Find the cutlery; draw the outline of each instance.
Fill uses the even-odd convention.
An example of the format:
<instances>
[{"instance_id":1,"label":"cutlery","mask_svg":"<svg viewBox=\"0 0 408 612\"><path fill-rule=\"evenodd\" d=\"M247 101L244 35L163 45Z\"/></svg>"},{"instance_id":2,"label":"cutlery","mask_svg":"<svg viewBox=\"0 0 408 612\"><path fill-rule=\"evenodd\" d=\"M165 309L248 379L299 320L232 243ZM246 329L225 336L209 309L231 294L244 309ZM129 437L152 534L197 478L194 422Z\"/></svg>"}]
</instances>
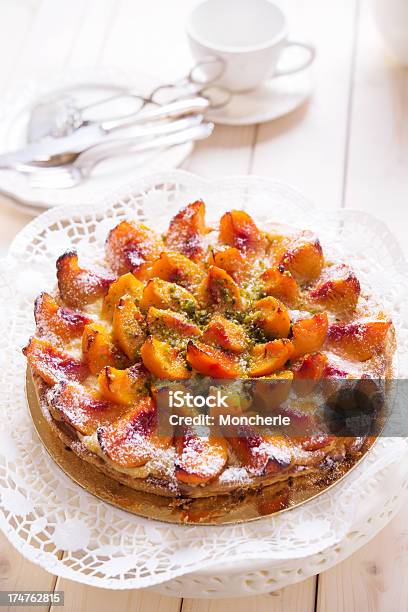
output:
<instances>
[{"instance_id":1,"label":"cutlery","mask_svg":"<svg viewBox=\"0 0 408 612\"><path fill-rule=\"evenodd\" d=\"M51 167L44 167L27 164L19 164L18 171L29 174L30 182L33 187L56 189L74 187L90 176L94 168L103 161L114 156L151 150L158 148L166 148L192 141L204 139L211 135L214 128L214 123L201 123L201 124L181 130L172 134L157 137L148 141L140 142L133 139L120 139L91 147L79 155L73 163Z\"/></svg>"},{"instance_id":2,"label":"cutlery","mask_svg":"<svg viewBox=\"0 0 408 612\"><path fill-rule=\"evenodd\" d=\"M109 134L118 129L160 120L162 121L175 118L179 118L192 114L202 114L208 107L209 103L207 99L200 97L196 97L176 101L164 106L152 108L145 111L117 119L112 119L98 123L90 123L82 127L69 136L51 139L38 143L30 144L20 150L0 155L0 169L15 168L17 164L31 164L36 162L45 165L59 164L63 161L68 163L74 154L79 154L90 147L102 142ZM147 128L139 127L143 137L151 135L145 132Z\"/></svg>"},{"instance_id":3,"label":"cutlery","mask_svg":"<svg viewBox=\"0 0 408 612\"><path fill-rule=\"evenodd\" d=\"M49 95L38 102L32 107L27 128L27 136L28 142L37 142L47 137L60 137L67 136L76 130L92 120L88 112L121 99L131 99L135 107L135 113L139 113L149 105L162 105L193 96L202 96L211 102L210 89L225 70L224 62L216 57L210 56L205 58L192 67L188 74L175 82L159 84L146 95L141 94L140 89L128 88L123 88L118 92L101 98L82 106L75 102L74 94L86 90L87 84L74 85L69 88L64 88L54 92L51 99ZM225 105L230 97L229 92L224 92Z\"/></svg>"}]
</instances>

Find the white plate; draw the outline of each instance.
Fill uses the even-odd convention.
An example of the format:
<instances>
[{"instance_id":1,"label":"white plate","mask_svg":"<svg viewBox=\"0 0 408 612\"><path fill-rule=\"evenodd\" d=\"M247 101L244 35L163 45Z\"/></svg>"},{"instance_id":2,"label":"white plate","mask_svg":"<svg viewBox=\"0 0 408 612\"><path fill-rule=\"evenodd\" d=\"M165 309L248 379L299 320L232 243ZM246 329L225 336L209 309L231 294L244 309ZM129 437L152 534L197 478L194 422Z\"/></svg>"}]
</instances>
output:
<instances>
[{"instance_id":1,"label":"white plate","mask_svg":"<svg viewBox=\"0 0 408 612\"><path fill-rule=\"evenodd\" d=\"M297 74L269 80L256 90L234 95L227 106L210 112L207 117L216 123L237 126L249 125L271 121L292 112L308 99L312 91L312 79L310 69Z\"/></svg>"},{"instance_id":2,"label":"white plate","mask_svg":"<svg viewBox=\"0 0 408 612\"><path fill-rule=\"evenodd\" d=\"M170 170L180 165L192 151L193 143L186 143L169 149L112 158L98 165L90 178L76 187L68 189L46 189L33 187L27 176L11 171L0 170L0 192L10 196L10 202L32 214L38 214L38 209L46 209L54 206L66 204L85 203L104 196L108 192L113 191L121 186L146 174L160 170ZM130 76L109 68L94 68L87 70L78 71L56 78L50 78L27 85L24 89L11 93L0 107L0 153L23 147L27 140L27 130L30 108L33 104L51 91L83 83L92 84L93 88L98 90L98 95L104 97L115 93L122 88L137 87L142 93L150 91L160 82L152 76L139 73L134 73ZM122 130L121 135L125 136L130 134ZM90 96L89 91L80 94L86 96Z\"/></svg>"}]
</instances>

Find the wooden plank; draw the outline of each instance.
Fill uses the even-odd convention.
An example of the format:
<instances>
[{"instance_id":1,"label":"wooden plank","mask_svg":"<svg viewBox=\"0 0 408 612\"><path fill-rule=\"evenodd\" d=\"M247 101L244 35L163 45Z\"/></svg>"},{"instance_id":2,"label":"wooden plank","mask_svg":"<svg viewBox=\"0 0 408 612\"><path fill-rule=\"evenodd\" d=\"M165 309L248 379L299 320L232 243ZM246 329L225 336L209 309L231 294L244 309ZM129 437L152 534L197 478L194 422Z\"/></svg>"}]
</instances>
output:
<instances>
[{"instance_id":1,"label":"wooden plank","mask_svg":"<svg viewBox=\"0 0 408 612\"><path fill-rule=\"evenodd\" d=\"M407 70L399 66L387 55L370 13L369 1L364 0L361 11L351 123L345 205L367 211L384 220L395 233L401 243L406 245L406 228L408 224L408 183L407 179L408 157L408 74Z\"/></svg>"},{"instance_id":2,"label":"wooden plank","mask_svg":"<svg viewBox=\"0 0 408 612\"><path fill-rule=\"evenodd\" d=\"M49 71L58 73L63 67L69 56L81 23L85 16L89 5L89 0L71 0L67 2L63 0L42 0L21 52L15 64L13 83L24 78L33 78L37 75Z\"/></svg>"},{"instance_id":3,"label":"wooden plank","mask_svg":"<svg viewBox=\"0 0 408 612\"><path fill-rule=\"evenodd\" d=\"M191 7L191 0L177 0L177 2L165 2L161 0L151 0L147 3L130 0L121 0L113 25L106 39L106 44L101 61L105 64L149 73L167 79L183 76L190 66L191 62L184 30L184 25L187 14Z\"/></svg>"},{"instance_id":4,"label":"wooden plank","mask_svg":"<svg viewBox=\"0 0 408 612\"><path fill-rule=\"evenodd\" d=\"M408 583L406 579L408 568L408 531L407 527L408 511L405 509L379 534L369 543L343 562L319 576L319 584L317 606L317 612L383 612L388 611L402 612L408 609Z\"/></svg>"},{"instance_id":5,"label":"wooden plank","mask_svg":"<svg viewBox=\"0 0 408 612\"><path fill-rule=\"evenodd\" d=\"M0 534L0 590L4 591L25 590L53 590L56 580L56 578L38 566L28 561L11 545L1 531ZM40 612L48 612L49 605L35 607ZM8 612L16 611L16 607L6 607L1 609Z\"/></svg>"},{"instance_id":6,"label":"wooden plank","mask_svg":"<svg viewBox=\"0 0 408 612\"><path fill-rule=\"evenodd\" d=\"M115 610L122 612L148 612L156 610L162 612L179 612L181 605L181 599L177 598L161 596L146 590L125 590L125 591L101 589L80 584L64 579L58 579L56 589L65 591L64 612L111 612ZM49 612L58 612L61 608L52 605Z\"/></svg>"},{"instance_id":7,"label":"wooden plank","mask_svg":"<svg viewBox=\"0 0 408 612\"><path fill-rule=\"evenodd\" d=\"M229 175L246 174L250 171L250 166L253 150L255 127L253 126L238 128L226 126L217 126L211 137L196 144L193 152L189 159L184 163L183 167L191 172L196 173L208 178L213 179Z\"/></svg>"},{"instance_id":8,"label":"wooden plank","mask_svg":"<svg viewBox=\"0 0 408 612\"><path fill-rule=\"evenodd\" d=\"M343 171L346 140L346 134L356 6L355 0L345 0L341 2L328 2L324 0L315 0L312 5L302 0L288 0L284 5L289 17L291 26L291 37L302 40L309 39L317 46L317 57L313 67L314 79L314 92L309 104L281 120L260 125L252 169L253 173L277 178L297 186L320 207L340 207L343 188Z\"/></svg>"},{"instance_id":9,"label":"wooden plank","mask_svg":"<svg viewBox=\"0 0 408 612\"><path fill-rule=\"evenodd\" d=\"M112 28L120 9L121 4L121 0L105 0L101 1L89 0L84 0L87 4L87 11L79 25L77 34L66 65L71 68L75 67L89 67L100 63L106 41Z\"/></svg>"},{"instance_id":10,"label":"wooden plank","mask_svg":"<svg viewBox=\"0 0 408 612\"><path fill-rule=\"evenodd\" d=\"M203 599L183 599L182 612L248 612L249 609L252 612L314 612L315 606L315 583L313 579L309 579L300 583L272 593L248 598L214 599L215 600Z\"/></svg>"},{"instance_id":11,"label":"wooden plank","mask_svg":"<svg viewBox=\"0 0 408 612\"><path fill-rule=\"evenodd\" d=\"M7 88L15 70L16 62L16 58L18 58L25 40L31 28L36 15L37 3L33 4L26 2L15 2L15 0L3 0L1 13L0 26L0 89L2 92Z\"/></svg>"}]
</instances>

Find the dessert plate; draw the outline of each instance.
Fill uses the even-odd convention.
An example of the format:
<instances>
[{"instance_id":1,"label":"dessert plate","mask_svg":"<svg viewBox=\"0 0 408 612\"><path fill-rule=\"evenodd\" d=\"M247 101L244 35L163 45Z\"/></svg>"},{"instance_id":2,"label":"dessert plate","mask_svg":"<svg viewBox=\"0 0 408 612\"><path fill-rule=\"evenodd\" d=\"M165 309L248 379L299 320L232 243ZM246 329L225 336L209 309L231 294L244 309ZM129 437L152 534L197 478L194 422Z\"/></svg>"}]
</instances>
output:
<instances>
[{"instance_id":1,"label":"dessert plate","mask_svg":"<svg viewBox=\"0 0 408 612\"><path fill-rule=\"evenodd\" d=\"M111 158L98 165L90 179L71 189L56 189L33 187L27 175L7 170L0 170L0 190L9 200L10 204L19 207L34 215L38 214L38 209L44 209L65 204L85 203L97 198L102 198L107 193L132 180L158 170L169 170L179 166L193 150L193 143L186 143L165 149ZM141 73L124 74L116 69L102 68L94 68L90 70L82 70L43 80L38 79L6 97L0 108L0 133L1 153L17 149L27 144L27 134L31 108L51 92L64 89L71 90L75 88L74 96L80 107L96 99L106 98L129 88L132 83L144 94L149 92L160 83L152 76ZM131 136L131 130L120 130L120 136L126 137ZM119 107L119 113L131 112L131 108L127 106L125 108Z\"/></svg>"},{"instance_id":2,"label":"dessert plate","mask_svg":"<svg viewBox=\"0 0 408 612\"><path fill-rule=\"evenodd\" d=\"M0 285L3 297L1 308L0 329L5 346L0 356L0 465L0 528L23 555L55 575L102 588L125 589L153 587L164 594L209 597L252 595L275 590L329 568L365 543L392 518L404 502L408 485L406 466L408 446L403 438L380 438L370 452L350 474L335 486L292 510L259 520L231 525L180 525L148 520L117 508L98 499L71 481L50 458L36 435L25 399L25 360L20 350L33 330L32 300L42 288L54 286L54 258L74 242L81 256L94 258L94 249L101 246L108 230L125 217L136 216L161 230L183 202L200 193L215 217L226 207L254 210L261 216L268 210L274 218L285 218L288 223L314 229L322 237L323 245L347 253L347 258L359 273L361 281L380 293L396 327L400 361L399 376L407 376L408 364L402 360L408 352L408 302L406 283L406 265L396 241L384 225L364 213L348 210L317 210L296 190L270 180L253 177L233 177L210 182L184 172L174 171L144 178L124 187L118 192L88 205L52 209L28 224L13 241L6 261L0 267Z\"/></svg>"},{"instance_id":3,"label":"dessert plate","mask_svg":"<svg viewBox=\"0 0 408 612\"><path fill-rule=\"evenodd\" d=\"M312 82L311 69L307 69L299 73L293 75L272 79L264 83L256 90L233 95L230 102L226 106L210 111L207 115L210 120L216 123L234 126L250 125L275 120L292 112L303 104L310 96L312 92Z\"/></svg>"}]
</instances>

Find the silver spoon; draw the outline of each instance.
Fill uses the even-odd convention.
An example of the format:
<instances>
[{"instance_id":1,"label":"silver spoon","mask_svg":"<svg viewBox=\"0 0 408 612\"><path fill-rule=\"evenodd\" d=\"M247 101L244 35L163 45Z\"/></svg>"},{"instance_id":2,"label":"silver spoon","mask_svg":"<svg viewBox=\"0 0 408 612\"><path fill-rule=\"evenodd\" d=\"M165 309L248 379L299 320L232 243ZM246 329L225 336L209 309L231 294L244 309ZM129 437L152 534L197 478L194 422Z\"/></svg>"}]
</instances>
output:
<instances>
[{"instance_id":1,"label":"silver spoon","mask_svg":"<svg viewBox=\"0 0 408 612\"><path fill-rule=\"evenodd\" d=\"M123 139L92 147L84 152L72 163L54 167L40 167L27 164L17 169L29 175L31 186L39 188L48 188L53 189L70 188L79 184L89 177L96 166L103 161L112 157L125 154L141 152L160 148L162 149L192 141L204 139L211 135L214 128L214 123L201 123L201 124L172 134L155 138L148 141L135 143L134 139Z\"/></svg>"}]
</instances>

